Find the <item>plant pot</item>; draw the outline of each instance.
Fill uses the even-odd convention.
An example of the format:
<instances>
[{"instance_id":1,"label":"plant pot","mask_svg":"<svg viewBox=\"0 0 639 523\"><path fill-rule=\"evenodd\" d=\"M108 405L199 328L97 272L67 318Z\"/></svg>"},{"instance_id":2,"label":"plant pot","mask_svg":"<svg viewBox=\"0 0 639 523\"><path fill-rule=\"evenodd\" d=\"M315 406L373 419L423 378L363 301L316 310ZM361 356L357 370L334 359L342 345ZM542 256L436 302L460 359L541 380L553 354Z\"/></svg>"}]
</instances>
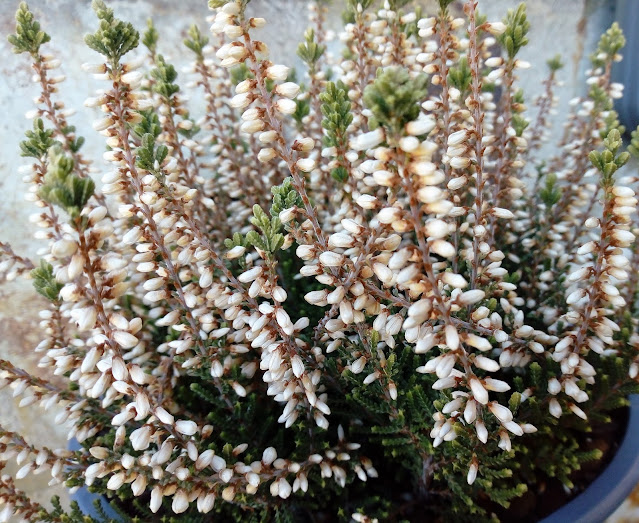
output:
<instances>
[{"instance_id":1,"label":"plant pot","mask_svg":"<svg viewBox=\"0 0 639 523\"><path fill-rule=\"evenodd\" d=\"M639 395L632 395L630 399L630 409L628 422L623 440L610 463L594 481L583 492L549 516L543 519L540 523L601 523L617 509L632 491L639 481ZM94 505L94 500L99 499L106 514L113 521L120 521L119 515L111 508L105 496L92 493L86 487L82 487L70 496L72 501L76 501L83 512L94 517L99 516ZM73 438L69 443L69 450L79 450L82 446Z\"/></svg>"},{"instance_id":2,"label":"plant pot","mask_svg":"<svg viewBox=\"0 0 639 523\"><path fill-rule=\"evenodd\" d=\"M117 522L121 520L119 516L110 505L106 497L102 495L90 492L86 486L83 486L70 495L71 501L77 502L81 511L85 514L97 518L101 517L93 503L98 499L104 512L112 522ZM80 450L83 448L78 441L74 438L69 441L68 448L73 451Z\"/></svg>"},{"instance_id":3,"label":"plant pot","mask_svg":"<svg viewBox=\"0 0 639 523\"><path fill-rule=\"evenodd\" d=\"M634 395L629 398L631 403L628 422L625 434L621 443L612 460L597 478L580 494L571 501L541 521L541 523L601 523L617 509L632 491L639 481L639 395Z\"/></svg>"}]
</instances>

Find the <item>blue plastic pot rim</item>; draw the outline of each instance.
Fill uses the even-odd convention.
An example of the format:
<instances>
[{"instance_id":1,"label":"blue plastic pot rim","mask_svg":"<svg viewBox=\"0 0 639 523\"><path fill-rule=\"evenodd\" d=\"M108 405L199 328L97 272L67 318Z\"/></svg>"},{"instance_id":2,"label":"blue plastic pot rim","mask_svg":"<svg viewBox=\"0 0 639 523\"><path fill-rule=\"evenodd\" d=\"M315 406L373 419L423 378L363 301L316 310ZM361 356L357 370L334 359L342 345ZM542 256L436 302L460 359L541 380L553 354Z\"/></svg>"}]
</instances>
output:
<instances>
[{"instance_id":1,"label":"blue plastic pot rim","mask_svg":"<svg viewBox=\"0 0 639 523\"><path fill-rule=\"evenodd\" d=\"M579 495L561 508L544 519L539 523L601 523L617 509L633 490L639 481L639 395L629 396L630 404L630 411L627 429L622 442L612 460L599 476Z\"/></svg>"}]
</instances>

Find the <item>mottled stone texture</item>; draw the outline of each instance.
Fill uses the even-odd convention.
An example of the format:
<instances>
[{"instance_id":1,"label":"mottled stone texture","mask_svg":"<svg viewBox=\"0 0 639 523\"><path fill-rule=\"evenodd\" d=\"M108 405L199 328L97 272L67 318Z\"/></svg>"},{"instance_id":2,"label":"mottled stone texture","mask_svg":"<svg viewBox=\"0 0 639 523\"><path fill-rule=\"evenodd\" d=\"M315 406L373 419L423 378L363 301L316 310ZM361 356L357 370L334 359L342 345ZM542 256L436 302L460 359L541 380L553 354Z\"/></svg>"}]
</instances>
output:
<instances>
[{"instance_id":1,"label":"mottled stone texture","mask_svg":"<svg viewBox=\"0 0 639 523\"><path fill-rule=\"evenodd\" d=\"M12 55L6 37L14 28L13 14L19 0L3 0L0 12L0 104L3 116L0 121L0 204L2 223L0 238L11 242L16 252L36 258L40 243L32 238L27 216L36 210L23 200L24 187L15 169L22 163L17 150L24 131L31 126L23 117L37 91L30 81L31 71L26 57ZM539 85L545 73L544 61L560 51L567 65L562 74L565 84L560 94L564 102L582 92L581 80L587 56L605 23L608 2L591 0L535 0L527 3L531 26L530 39L533 43L522 51L522 58L534 63L533 68L520 74L529 98L539 91ZM47 48L62 60L62 70L68 77L58 93L68 106L83 109L83 101L101 85L81 70L81 64L99 59L83 42L84 34L95 29L96 23L88 0L31 0L29 4L53 39ZM119 16L143 28L147 18L152 17L162 36L159 48L178 67L188 62L188 52L179 45L188 26L194 22L206 28L207 0L113 0L107 2ZM28 283L21 282L0 288L0 357L9 359L19 366L42 375L50 374L51 369L38 369L33 349L38 341L37 312L42 304ZM306 2L299 0L253 0L251 10L268 19L269 25L260 36L270 47L274 62L300 65L295 56L295 49L307 24ZM0 396L0 420L6 428L23 432L30 442L53 447L65 445L65 429L54 426L52 413L43 414L35 407L20 410L8 391L1 391ZM95 166L99 172L105 168L101 161L104 143L90 125L95 113L82 110L70 120L87 139L85 154L98 160ZM19 483L39 501L45 501L55 492L64 494L64 488L47 489L48 478L43 475ZM506 9L517 5L520 0L480 0L480 10L488 15L489 20L501 19ZM335 0L328 26L335 29L339 27L342 2ZM192 110L197 115L201 106L193 95ZM561 132L561 110L556 132ZM428 10L435 2L424 2ZM339 53L337 43L330 49Z\"/></svg>"}]
</instances>

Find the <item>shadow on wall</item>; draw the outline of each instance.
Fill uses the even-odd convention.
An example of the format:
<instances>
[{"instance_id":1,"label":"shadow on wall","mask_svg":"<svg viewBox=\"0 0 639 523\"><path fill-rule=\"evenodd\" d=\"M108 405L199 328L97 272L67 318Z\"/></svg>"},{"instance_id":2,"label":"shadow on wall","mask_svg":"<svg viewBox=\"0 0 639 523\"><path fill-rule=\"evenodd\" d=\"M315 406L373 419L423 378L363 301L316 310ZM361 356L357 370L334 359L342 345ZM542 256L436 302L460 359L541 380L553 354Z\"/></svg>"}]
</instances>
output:
<instances>
[{"instance_id":1,"label":"shadow on wall","mask_svg":"<svg viewBox=\"0 0 639 523\"><path fill-rule=\"evenodd\" d=\"M626 37L626 45L623 51L624 60L613 68L612 76L614 81L622 83L625 87L623 98L615 101L615 108L619 115L619 119L629 132L637 128L639 124L639 69L636 65L639 61L639 2L635 0L617 0L615 4L614 19L618 21Z\"/></svg>"}]
</instances>

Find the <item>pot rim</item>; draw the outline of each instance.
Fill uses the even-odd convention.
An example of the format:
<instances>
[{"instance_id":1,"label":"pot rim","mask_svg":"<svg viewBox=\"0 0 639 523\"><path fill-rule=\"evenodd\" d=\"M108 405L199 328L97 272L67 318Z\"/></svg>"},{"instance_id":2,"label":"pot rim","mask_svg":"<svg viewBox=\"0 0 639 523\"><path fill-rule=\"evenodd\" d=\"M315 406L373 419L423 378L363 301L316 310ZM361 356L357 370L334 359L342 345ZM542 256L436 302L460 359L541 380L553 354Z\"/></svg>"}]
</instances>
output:
<instances>
[{"instance_id":1,"label":"pot rim","mask_svg":"<svg viewBox=\"0 0 639 523\"><path fill-rule=\"evenodd\" d=\"M540 523L564 523L568 521L572 523L601 523L617 509L629 495L639 482L639 416L639 395L629 395L630 409L627 427L622 442L610 463L594 481L580 494L559 509L540 521Z\"/></svg>"}]
</instances>

